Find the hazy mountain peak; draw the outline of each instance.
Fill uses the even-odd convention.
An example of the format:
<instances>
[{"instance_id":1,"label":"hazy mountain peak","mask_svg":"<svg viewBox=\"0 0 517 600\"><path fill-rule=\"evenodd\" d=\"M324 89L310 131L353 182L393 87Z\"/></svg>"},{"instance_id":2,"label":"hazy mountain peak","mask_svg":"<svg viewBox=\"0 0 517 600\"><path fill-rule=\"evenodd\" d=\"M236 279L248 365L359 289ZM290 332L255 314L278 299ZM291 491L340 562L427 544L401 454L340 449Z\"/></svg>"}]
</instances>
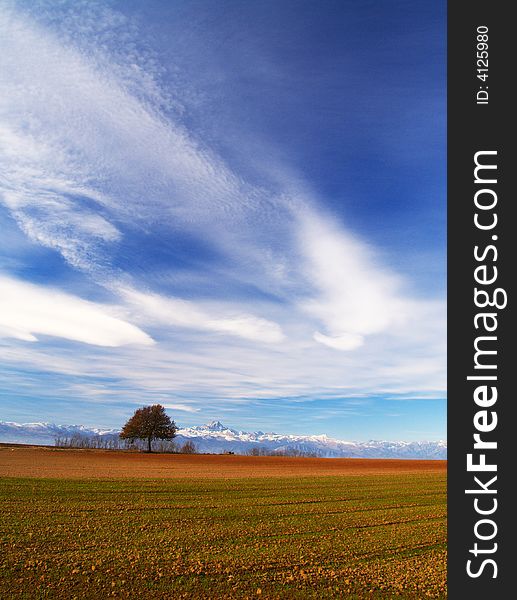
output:
<instances>
[{"instance_id":1,"label":"hazy mountain peak","mask_svg":"<svg viewBox=\"0 0 517 600\"><path fill-rule=\"evenodd\" d=\"M229 429L218 420L214 420L204 425L203 427L212 431L221 431Z\"/></svg>"}]
</instances>

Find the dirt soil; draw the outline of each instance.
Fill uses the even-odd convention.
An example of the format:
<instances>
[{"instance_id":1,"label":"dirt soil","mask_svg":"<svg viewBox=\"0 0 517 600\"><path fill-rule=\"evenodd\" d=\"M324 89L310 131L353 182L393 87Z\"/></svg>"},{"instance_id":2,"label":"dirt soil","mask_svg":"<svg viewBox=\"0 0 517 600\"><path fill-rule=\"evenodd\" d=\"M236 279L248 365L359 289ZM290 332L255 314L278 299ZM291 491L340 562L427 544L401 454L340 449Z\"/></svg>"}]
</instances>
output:
<instances>
[{"instance_id":1,"label":"dirt soil","mask_svg":"<svg viewBox=\"0 0 517 600\"><path fill-rule=\"evenodd\" d=\"M335 476L369 474L446 472L448 462L440 460L354 459L295 458L283 457L257 457L234 455L211 455L149 454L119 451L59 449L48 447L26 447L18 445L3 445L0 449L0 477L19 477L77 479L128 479L227 478Z\"/></svg>"}]
</instances>

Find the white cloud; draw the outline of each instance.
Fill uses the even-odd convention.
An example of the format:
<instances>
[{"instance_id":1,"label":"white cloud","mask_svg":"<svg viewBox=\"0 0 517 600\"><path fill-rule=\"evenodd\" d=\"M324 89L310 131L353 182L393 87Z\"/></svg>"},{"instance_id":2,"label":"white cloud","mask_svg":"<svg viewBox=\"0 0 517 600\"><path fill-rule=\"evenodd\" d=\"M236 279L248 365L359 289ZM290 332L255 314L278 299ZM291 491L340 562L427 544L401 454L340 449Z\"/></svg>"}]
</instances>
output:
<instances>
[{"instance_id":1,"label":"white cloud","mask_svg":"<svg viewBox=\"0 0 517 600\"><path fill-rule=\"evenodd\" d=\"M19 281L8 277L0 276L0 337L9 337L27 341L37 341L37 335L53 336L99 346L115 347L129 344L152 345L153 341L145 332L133 325L111 314L108 307L81 299L56 290Z\"/></svg>"},{"instance_id":2,"label":"white cloud","mask_svg":"<svg viewBox=\"0 0 517 600\"><path fill-rule=\"evenodd\" d=\"M178 403L163 402L162 404L166 409L179 411L191 413L196 413L201 411L201 409L196 407L191 406L186 404Z\"/></svg>"},{"instance_id":3,"label":"white cloud","mask_svg":"<svg viewBox=\"0 0 517 600\"><path fill-rule=\"evenodd\" d=\"M364 337L360 335L350 333L337 336L329 336L316 331L313 335L314 340L333 349L346 351L358 348L364 343Z\"/></svg>"},{"instance_id":4,"label":"white cloud","mask_svg":"<svg viewBox=\"0 0 517 600\"><path fill-rule=\"evenodd\" d=\"M191 328L216 332L264 343L276 343L284 340L284 335L279 325L271 321L248 314L220 315L214 317L211 313L217 309L212 309L210 312L199 303L148 293L144 293L128 288L119 290L121 295L133 308L137 314L144 315L144 319L167 325Z\"/></svg>"},{"instance_id":5,"label":"white cloud","mask_svg":"<svg viewBox=\"0 0 517 600\"><path fill-rule=\"evenodd\" d=\"M363 344L366 336L386 331L395 326L405 326L416 304L403 294L401 278L378 263L371 249L363 242L330 220L311 210L304 210L299 216L299 240L306 276L314 291L310 299L301 303L302 309L317 318L326 328L326 333L317 332L313 335L315 340L337 350L354 350Z\"/></svg>"}]
</instances>

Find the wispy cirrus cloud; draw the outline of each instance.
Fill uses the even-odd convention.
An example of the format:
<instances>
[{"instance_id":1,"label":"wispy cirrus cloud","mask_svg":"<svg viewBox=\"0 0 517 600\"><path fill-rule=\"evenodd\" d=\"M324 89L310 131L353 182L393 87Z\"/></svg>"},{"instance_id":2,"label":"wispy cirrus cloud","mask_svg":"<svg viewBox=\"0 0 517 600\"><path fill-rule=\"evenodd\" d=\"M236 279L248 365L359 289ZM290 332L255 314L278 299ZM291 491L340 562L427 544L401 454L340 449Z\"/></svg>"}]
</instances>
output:
<instances>
[{"instance_id":1,"label":"wispy cirrus cloud","mask_svg":"<svg viewBox=\"0 0 517 600\"><path fill-rule=\"evenodd\" d=\"M220 159L197 139L192 138L178 119L166 118L159 107L149 102L147 87L155 85L152 79L142 79L140 71L128 63L125 70L109 62L109 55L100 51L89 53L73 46L64 46L56 36L16 10L3 10L0 14L2 29L1 85L4 91L0 111L4 118L0 155L4 165L3 198L26 233L37 241L58 249L75 266L90 270L103 261L102 252L110 251L98 246L100 241L114 242L121 237L112 221L145 227L165 222L174 229L186 228L215 240L219 228L240 220L260 205L260 193L244 184ZM94 33L90 44L95 47L96 37Z\"/></svg>"},{"instance_id":2,"label":"wispy cirrus cloud","mask_svg":"<svg viewBox=\"0 0 517 600\"><path fill-rule=\"evenodd\" d=\"M305 276L310 279L313 296L301 303L302 310L314 316L325 329L314 333L314 340L336 350L347 351L356 349L366 343L368 336L383 334L398 337L402 335L408 339L414 331L426 336L431 333L423 323L432 323L439 331L440 339L444 339L444 303L440 300L425 300L414 297L407 291L408 282L391 268L386 267L377 250L324 215L310 209L300 212L298 233Z\"/></svg>"},{"instance_id":3,"label":"wispy cirrus cloud","mask_svg":"<svg viewBox=\"0 0 517 600\"><path fill-rule=\"evenodd\" d=\"M300 236L306 270L316 291L314 298L304 303L303 308L315 316L325 327L325 333L315 332L314 337L318 342L339 350L352 350L362 345L367 335L376 334L386 331L395 326L402 326L411 314L411 303L402 290L401 278L378 262L371 248L352 234L312 211L301 215L300 224Z\"/></svg>"},{"instance_id":4,"label":"wispy cirrus cloud","mask_svg":"<svg viewBox=\"0 0 517 600\"><path fill-rule=\"evenodd\" d=\"M164 297L157 294L143 293L133 289L123 288L118 292L144 321L165 325L191 328L235 336L259 342L272 343L279 342L284 339L284 335L278 324L246 313L214 316L216 309L203 309L200 304L176 298Z\"/></svg>"}]
</instances>

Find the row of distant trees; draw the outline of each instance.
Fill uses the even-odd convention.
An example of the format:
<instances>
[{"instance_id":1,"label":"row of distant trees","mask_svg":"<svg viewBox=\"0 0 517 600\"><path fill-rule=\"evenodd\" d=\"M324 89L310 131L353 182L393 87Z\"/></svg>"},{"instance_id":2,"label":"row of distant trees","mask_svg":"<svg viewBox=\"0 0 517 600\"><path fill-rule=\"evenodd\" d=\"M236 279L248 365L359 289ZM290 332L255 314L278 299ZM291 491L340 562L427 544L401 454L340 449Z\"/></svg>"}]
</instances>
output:
<instances>
[{"instance_id":1,"label":"row of distant trees","mask_svg":"<svg viewBox=\"0 0 517 600\"><path fill-rule=\"evenodd\" d=\"M56 447L67 448L100 449L114 450L125 449L130 449L130 444L126 441L121 439L116 435L107 435L103 436L97 435L93 436L89 436L77 433L78 434L56 436L54 442Z\"/></svg>"},{"instance_id":2,"label":"row of distant trees","mask_svg":"<svg viewBox=\"0 0 517 600\"><path fill-rule=\"evenodd\" d=\"M148 451L148 446L146 441L138 440L133 441L120 439L118 435L101 435L90 436L82 434L74 434L69 436L56 436L54 439L55 446L61 448L84 449L126 450ZM181 444L172 441L154 440L152 443L152 451L161 453L195 454L199 452L194 442L188 440Z\"/></svg>"},{"instance_id":3,"label":"row of distant trees","mask_svg":"<svg viewBox=\"0 0 517 600\"><path fill-rule=\"evenodd\" d=\"M271 449L264 447L258 446L252 448L247 451L247 455L252 456L274 456L297 457L310 457L317 458L322 456L321 453L314 451L307 451L295 448Z\"/></svg>"}]
</instances>

